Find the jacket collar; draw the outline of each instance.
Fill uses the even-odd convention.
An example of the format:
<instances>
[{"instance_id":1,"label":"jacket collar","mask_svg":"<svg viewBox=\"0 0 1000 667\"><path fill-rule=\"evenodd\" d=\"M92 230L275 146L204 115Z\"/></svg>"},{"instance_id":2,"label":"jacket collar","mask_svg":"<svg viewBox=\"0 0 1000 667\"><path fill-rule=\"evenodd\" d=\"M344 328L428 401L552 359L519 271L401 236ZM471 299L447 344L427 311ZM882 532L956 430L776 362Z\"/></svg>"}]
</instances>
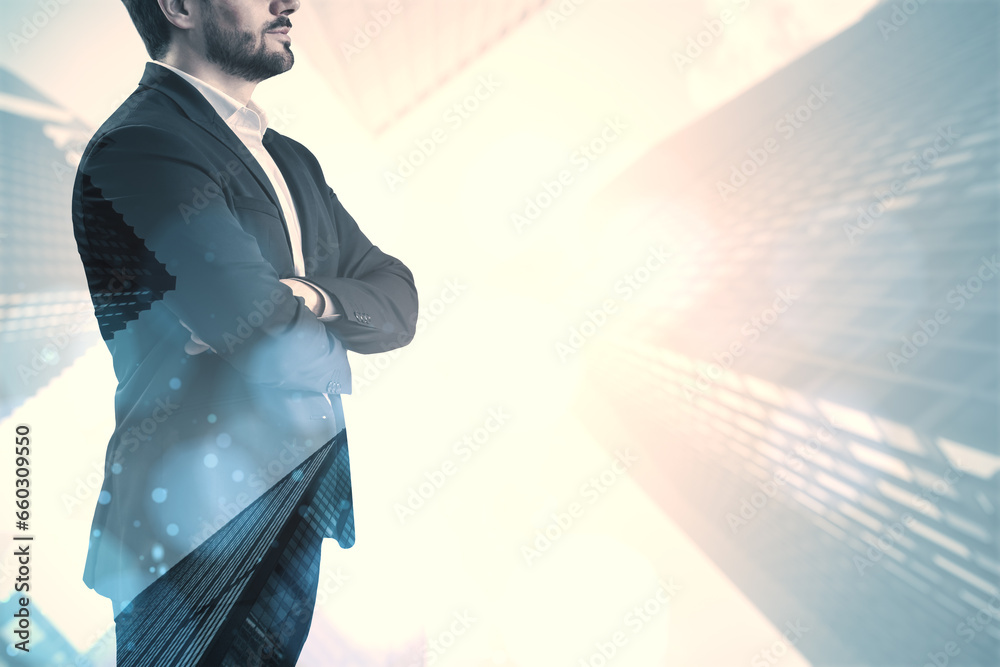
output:
<instances>
[{"instance_id":1,"label":"jacket collar","mask_svg":"<svg viewBox=\"0 0 1000 667\"><path fill-rule=\"evenodd\" d=\"M139 86L159 91L176 103L187 117L210 133L235 154L249 172L254 176L278 211L282 221L286 225L280 203L272 185L258 162L201 92L190 83L169 69L153 62L147 62ZM274 133L270 130L265 133L265 146L270 146Z\"/></svg>"}]
</instances>

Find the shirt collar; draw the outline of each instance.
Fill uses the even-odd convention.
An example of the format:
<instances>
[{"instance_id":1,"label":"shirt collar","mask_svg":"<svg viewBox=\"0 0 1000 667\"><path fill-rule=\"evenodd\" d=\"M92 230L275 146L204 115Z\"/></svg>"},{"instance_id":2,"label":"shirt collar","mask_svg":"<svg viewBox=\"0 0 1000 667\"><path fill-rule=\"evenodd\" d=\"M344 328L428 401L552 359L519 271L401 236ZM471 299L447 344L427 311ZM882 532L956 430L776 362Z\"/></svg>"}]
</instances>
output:
<instances>
[{"instance_id":1,"label":"shirt collar","mask_svg":"<svg viewBox=\"0 0 1000 667\"><path fill-rule=\"evenodd\" d=\"M251 131L262 139L267 128L268 120L265 111L251 99L245 106L234 98L208 83L190 74L158 60L150 61L176 73L197 89L206 99L225 122L235 131Z\"/></svg>"}]
</instances>

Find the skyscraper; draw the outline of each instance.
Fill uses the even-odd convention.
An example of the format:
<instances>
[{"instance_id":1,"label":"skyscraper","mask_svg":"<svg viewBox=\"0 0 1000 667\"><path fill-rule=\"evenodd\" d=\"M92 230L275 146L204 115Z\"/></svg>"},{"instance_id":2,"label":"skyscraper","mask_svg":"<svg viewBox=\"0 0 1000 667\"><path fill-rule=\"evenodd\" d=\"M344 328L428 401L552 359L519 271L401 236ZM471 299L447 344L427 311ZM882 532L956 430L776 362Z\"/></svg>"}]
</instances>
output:
<instances>
[{"instance_id":1,"label":"skyscraper","mask_svg":"<svg viewBox=\"0 0 1000 667\"><path fill-rule=\"evenodd\" d=\"M0 388L0 416L5 415L44 386L87 348L99 342L91 317L92 309L88 292L78 288L86 282L76 254L69 205L76 163L90 134L85 125L9 71L0 68L0 364L5 370Z\"/></svg>"},{"instance_id":2,"label":"skyscraper","mask_svg":"<svg viewBox=\"0 0 1000 667\"><path fill-rule=\"evenodd\" d=\"M308 611L297 600L304 599L300 592L288 597L275 587L272 572L282 574L279 586L295 586L308 575L304 568L319 566L318 554L305 549L296 549L294 557L287 556L284 546L301 544L310 532L316 530L318 516L326 518L333 527L324 537L336 537L344 548L354 543L350 490L342 473L348 466L345 430L335 438L281 480L136 597L116 618L119 647L118 664L123 666L194 665L216 665L281 664L281 646L290 638L265 634L260 627L270 627L271 617L296 617ZM160 622L128 624L132 613L137 618L160 618ZM259 664L249 658L268 654L270 658Z\"/></svg>"},{"instance_id":3,"label":"skyscraper","mask_svg":"<svg viewBox=\"0 0 1000 667\"><path fill-rule=\"evenodd\" d=\"M1000 113L997 2L884 2L847 30L664 142L620 178L595 205L595 220L618 213L619 231L657 229L673 242L674 262L644 288L650 307L627 337L606 337L592 349L590 373L602 390L585 399L583 415L606 439L638 442L651 466L636 473L648 490L778 628L807 628L786 638L815 665L986 665L1000 662L1000 476L998 412L998 294ZM614 418L598 420L610 403Z\"/></svg>"}]
</instances>

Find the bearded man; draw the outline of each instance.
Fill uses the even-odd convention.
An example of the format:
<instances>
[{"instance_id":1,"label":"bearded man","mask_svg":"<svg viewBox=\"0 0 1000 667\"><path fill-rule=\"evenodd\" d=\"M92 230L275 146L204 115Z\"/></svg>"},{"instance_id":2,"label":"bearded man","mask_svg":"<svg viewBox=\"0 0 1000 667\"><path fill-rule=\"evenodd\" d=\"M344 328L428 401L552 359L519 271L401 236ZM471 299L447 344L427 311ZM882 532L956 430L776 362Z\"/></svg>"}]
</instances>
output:
<instances>
[{"instance_id":1,"label":"bearded man","mask_svg":"<svg viewBox=\"0 0 1000 667\"><path fill-rule=\"evenodd\" d=\"M111 600L117 625L128 611L131 637L137 623L155 633L158 618L137 618L131 602L260 498L282 478L337 438L337 461L326 473L338 495L314 531L279 545L284 563L297 562L295 572L277 571L259 593L294 597L294 617L256 620L253 628L284 643L252 663L294 665L311 622L319 572L317 543L329 536L346 548L354 542L354 522L341 395L352 391L346 350L373 354L406 345L414 337L418 295L408 267L371 243L325 181L319 162L305 147L267 127L267 114L250 99L258 83L292 68L291 18L300 0L123 0L150 56L138 88L97 131L83 155L73 191L74 229L101 331L119 382L115 397L116 429L109 442L84 576L86 584ZM251 664L246 656L221 658L219 664ZM181 584L170 595L198 597ZM119 646L119 657L136 648Z\"/></svg>"}]
</instances>

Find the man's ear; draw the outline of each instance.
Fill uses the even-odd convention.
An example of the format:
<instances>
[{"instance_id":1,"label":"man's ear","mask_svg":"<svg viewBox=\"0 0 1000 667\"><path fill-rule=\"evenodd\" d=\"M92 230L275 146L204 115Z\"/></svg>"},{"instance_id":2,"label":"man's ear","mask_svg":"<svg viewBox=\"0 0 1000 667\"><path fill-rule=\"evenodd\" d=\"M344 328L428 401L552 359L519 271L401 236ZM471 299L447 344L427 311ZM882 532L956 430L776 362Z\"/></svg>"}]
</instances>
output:
<instances>
[{"instance_id":1,"label":"man's ear","mask_svg":"<svg viewBox=\"0 0 1000 667\"><path fill-rule=\"evenodd\" d=\"M195 25L195 14L198 8L194 6L197 3L192 0L158 0L159 7L170 23L181 29L192 29Z\"/></svg>"}]
</instances>

